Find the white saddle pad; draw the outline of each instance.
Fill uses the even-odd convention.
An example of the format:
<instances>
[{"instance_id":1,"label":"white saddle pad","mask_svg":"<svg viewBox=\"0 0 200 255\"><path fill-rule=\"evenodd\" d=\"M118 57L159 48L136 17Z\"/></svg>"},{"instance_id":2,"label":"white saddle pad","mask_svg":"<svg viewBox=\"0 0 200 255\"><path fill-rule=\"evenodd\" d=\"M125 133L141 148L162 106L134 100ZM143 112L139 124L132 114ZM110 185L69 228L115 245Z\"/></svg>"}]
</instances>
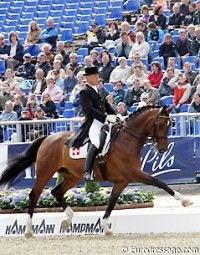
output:
<instances>
[{"instance_id":1,"label":"white saddle pad","mask_svg":"<svg viewBox=\"0 0 200 255\"><path fill-rule=\"evenodd\" d=\"M73 147L69 148L69 154L70 158L75 159L77 159L86 158L87 154L88 146L88 142L82 146L77 148ZM104 156L108 151L110 147L111 128L111 125L109 125L109 132L108 130L107 135L105 143L101 154Z\"/></svg>"}]
</instances>

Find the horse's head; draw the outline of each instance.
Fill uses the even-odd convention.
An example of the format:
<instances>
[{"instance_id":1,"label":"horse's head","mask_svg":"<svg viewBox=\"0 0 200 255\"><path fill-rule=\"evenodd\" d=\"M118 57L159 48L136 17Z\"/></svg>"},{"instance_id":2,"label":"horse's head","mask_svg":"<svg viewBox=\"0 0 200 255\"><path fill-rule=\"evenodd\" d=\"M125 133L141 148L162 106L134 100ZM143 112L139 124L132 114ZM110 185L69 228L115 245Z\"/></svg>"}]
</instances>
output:
<instances>
[{"instance_id":1,"label":"horse's head","mask_svg":"<svg viewBox=\"0 0 200 255\"><path fill-rule=\"evenodd\" d=\"M165 106L161 108L158 108L158 112L155 117L156 118L152 118L152 122L150 127L149 130L149 135L153 143L153 145L154 149L160 153L164 153L168 148L168 130L170 126L171 123L169 115L173 108L173 106L170 108L168 110L166 106Z\"/></svg>"}]
</instances>

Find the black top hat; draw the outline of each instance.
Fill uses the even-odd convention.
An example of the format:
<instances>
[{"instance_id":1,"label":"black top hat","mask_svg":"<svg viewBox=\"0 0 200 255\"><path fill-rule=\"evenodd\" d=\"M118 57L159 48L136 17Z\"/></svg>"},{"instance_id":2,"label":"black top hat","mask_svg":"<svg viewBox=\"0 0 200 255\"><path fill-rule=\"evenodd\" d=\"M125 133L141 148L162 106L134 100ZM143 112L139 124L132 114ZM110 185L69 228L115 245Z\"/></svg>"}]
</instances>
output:
<instances>
[{"instance_id":1,"label":"black top hat","mask_svg":"<svg viewBox=\"0 0 200 255\"><path fill-rule=\"evenodd\" d=\"M98 68L95 66L91 67L86 67L85 70L85 75L84 73L85 76L95 74L99 74Z\"/></svg>"}]
</instances>

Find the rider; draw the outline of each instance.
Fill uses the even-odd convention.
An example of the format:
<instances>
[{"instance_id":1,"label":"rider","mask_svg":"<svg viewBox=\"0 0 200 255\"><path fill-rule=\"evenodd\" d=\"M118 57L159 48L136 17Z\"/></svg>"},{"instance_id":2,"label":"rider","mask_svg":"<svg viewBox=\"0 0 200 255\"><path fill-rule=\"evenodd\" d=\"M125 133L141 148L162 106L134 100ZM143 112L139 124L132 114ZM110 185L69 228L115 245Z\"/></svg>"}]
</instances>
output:
<instances>
[{"instance_id":1,"label":"rider","mask_svg":"<svg viewBox=\"0 0 200 255\"><path fill-rule=\"evenodd\" d=\"M78 131L75 134L67 143L68 146L73 147L80 147L85 139L88 135L91 142L89 146L88 153L85 162L85 172L84 177L85 181L91 180L91 174L93 167L94 161L100 147L100 145L104 143L106 136L104 131L100 132L102 127L106 121L113 123L116 123L119 117L117 116L115 112L105 98L101 97L99 93L97 88L99 79L99 74L98 69L95 65L91 67L86 67L85 70L86 85L80 92L80 104L85 116L85 120Z\"/></svg>"}]
</instances>

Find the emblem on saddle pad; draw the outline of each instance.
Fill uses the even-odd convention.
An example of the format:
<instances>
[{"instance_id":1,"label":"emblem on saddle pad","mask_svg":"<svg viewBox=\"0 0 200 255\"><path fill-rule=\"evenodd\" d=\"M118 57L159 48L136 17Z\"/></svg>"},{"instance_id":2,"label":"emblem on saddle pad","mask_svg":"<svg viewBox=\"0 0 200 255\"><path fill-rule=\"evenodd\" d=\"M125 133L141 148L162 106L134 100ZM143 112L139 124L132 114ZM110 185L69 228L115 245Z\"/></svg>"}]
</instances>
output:
<instances>
[{"instance_id":1,"label":"emblem on saddle pad","mask_svg":"<svg viewBox=\"0 0 200 255\"><path fill-rule=\"evenodd\" d=\"M86 158L88 147L88 142L86 143L82 146L77 148L74 147L70 147L69 150L69 154L70 158L75 159L77 159ZM101 155L104 156L108 151L110 147L110 142L111 130L111 128L107 134L106 140L102 150Z\"/></svg>"}]
</instances>

